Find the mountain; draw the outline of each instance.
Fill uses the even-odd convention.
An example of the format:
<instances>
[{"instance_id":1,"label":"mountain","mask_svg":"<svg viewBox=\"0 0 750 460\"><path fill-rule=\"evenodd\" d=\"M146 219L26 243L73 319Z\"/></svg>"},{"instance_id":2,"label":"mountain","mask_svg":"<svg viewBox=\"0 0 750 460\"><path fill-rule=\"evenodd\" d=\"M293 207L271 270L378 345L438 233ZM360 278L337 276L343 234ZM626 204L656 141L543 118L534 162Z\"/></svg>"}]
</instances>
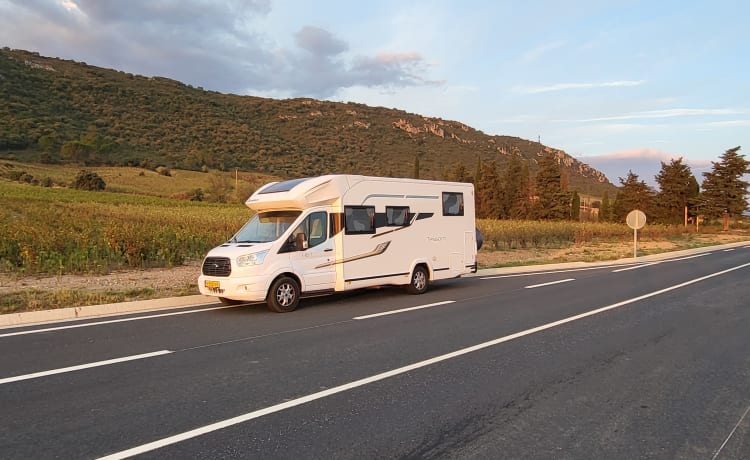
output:
<instances>
[{"instance_id":1,"label":"mountain","mask_svg":"<svg viewBox=\"0 0 750 460\"><path fill-rule=\"evenodd\" d=\"M147 77L88 65L84 63L41 56L37 53L6 48L0 49L0 93L5 101L0 107L0 155L22 161L71 161L91 164L164 166L187 169L209 168L254 171L285 177L297 177L336 172L411 177L418 156L420 178L440 179L460 163L469 171L475 171L478 160L495 161L502 169L510 155L519 155L528 162L531 173L536 172L538 159L546 152L553 152L563 167L571 188L597 195L614 188L605 175L559 150L531 141L509 136L490 136L460 122L426 117L395 109L300 98L282 100L218 93L160 77Z\"/></svg>"}]
</instances>

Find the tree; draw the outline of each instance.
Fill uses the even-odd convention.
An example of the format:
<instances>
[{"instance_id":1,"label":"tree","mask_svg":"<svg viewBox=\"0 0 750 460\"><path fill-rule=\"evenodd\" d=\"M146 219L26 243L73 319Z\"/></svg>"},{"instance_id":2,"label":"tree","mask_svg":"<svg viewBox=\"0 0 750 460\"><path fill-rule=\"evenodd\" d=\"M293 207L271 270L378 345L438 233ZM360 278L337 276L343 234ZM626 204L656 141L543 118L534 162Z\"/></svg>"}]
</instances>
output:
<instances>
[{"instance_id":1,"label":"tree","mask_svg":"<svg viewBox=\"0 0 750 460\"><path fill-rule=\"evenodd\" d=\"M640 180L638 175L631 170L625 178L619 178L620 182L622 186L613 207L613 220L619 222L623 222L630 211L638 209L642 211L648 216L652 216L652 211L654 207L654 195L652 191L644 181Z\"/></svg>"},{"instance_id":2,"label":"tree","mask_svg":"<svg viewBox=\"0 0 750 460\"><path fill-rule=\"evenodd\" d=\"M518 156L512 155L510 158L506 168L500 179L499 208L501 218L520 219L527 217L529 209L529 175L528 166Z\"/></svg>"},{"instance_id":3,"label":"tree","mask_svg":"<svg viewBox=\"0 0 750 460\"><path fill-rule=\"evenodd\" d=\"M681 224L684 220L684 213L685 209L690 203L690 199L694 194L694 183L698 183L693 175L689 166L683 163L683 158L671 160L669 164L661 161L661 170L654 178L659 185L660 189L656 196L656 201L658 213L655 218L665 223L672 224Z\"/></svg>"},{"instance_id":4,"label":"tree","mask_svg":"<svg viewBox=\"0 0 750 460\"><path fill-rule=\"evenodd\" d=\"M701 202L701 213L709 218L720 218L726 210L730 215L741 216L748 207L747 197L749 182L742 180L743 175L750 173L750 161L746 160L743 155L739 154L740 146L728 150L721 156L719 162L712 162L713 167L711 172L704 172L703 190Z\"/></svg>"},{"instance_id":5,"label":"tree","mask_svg":"<svg viewBox=\"0 0 750 460\"><path fill-rule=\"evenodd\" d=\"M476 192L476 215L480 218L490 218L497 219L500 214L500 205L499 201L500 191L500 182L497 170L496 161L483 164L481 170L481 180L478 182Z\"/></svg>"},{"instance_id":6,"label":"tree","mask_svg":"<svg viewBox=\"0 0 750 460\"><path fill-rule=\"evenodd\" d=\"M539 162L539 168L535 180L537 200L532 209L532 216L537 219L563 220L569 218L569 195L562 189L561 182L562 177L561 169L556 157L552 154L548 152Z\"/></svg>"},{"instance_id":7,"label":"tree","mask_svg":"<svg viewBox=\"0 0 750 460\"><path fill-rule=\"evenodd\" d=\"M229 176L218 171L216 171L211 173L209 180L209 185L207 192L210 201L224 203L228 202L229 195L231 194L232 187L230 181Z\"/></svg>"},{"instance_id":8,"label":"tree","mask_svg":"<svg viewBox=\"0 0 750 460\"><path fill-rule=\"evenodd\" d=\"M444 180L450 181L461 182L472 182L472 179L465 167L460 161L457 161L450 170L444 172L443 175Z\"/></svg>"},{"instance_id":9,"label":"tree","mask_svg":"<svg viewBox=\"0 0 750 460\"><path fill-rule=\"evenodd\" d=\"M77 189L93 191L100 191L105 189L106 185L104 181L96 172L85 170L81 170L76 176L72 186Z\"/></svg>"},{"instance_id":10,"label":"tree","mask_svg":"<svg viewBox=\"0 0 750 460\"><path fill-rule=\"evenodd\" d=\"M610 203L608 191L605 191L602 198L600 207L598 220L601 222L607 222L611 221L612 217L612 207Z\"/></svg>"},{"instance_id":11,"label":"tree","mask_svg":"<svg viewBox=\"0 0 750 460\"><path fill-rule=\"evenodd\" d=\"M93 150L91 146L80 141L65 141L62 146L60 153L61 157L66 160L78 163L86 162L91 157Z\"/></svg>"},{"instance_id":12,"label":"tree","mask_svg":"<svg viewBox=\"0 0 750 460\"><path fill-rule=\"evenodd\" d=\"M577 191L574 190L572 193L571 203L570 216L571 220L576 221L580 221L580 209L581 203L580 196Z\"/></svg>"}]
</instances>

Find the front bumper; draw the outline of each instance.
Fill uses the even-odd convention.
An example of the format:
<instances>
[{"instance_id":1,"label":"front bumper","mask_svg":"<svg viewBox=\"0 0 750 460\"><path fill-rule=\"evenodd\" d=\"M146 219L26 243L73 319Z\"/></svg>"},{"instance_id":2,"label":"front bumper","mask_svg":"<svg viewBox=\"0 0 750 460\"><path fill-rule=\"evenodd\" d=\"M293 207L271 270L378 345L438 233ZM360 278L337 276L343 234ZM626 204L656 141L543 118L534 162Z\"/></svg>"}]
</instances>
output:
<instances>
[{"instance_id":1,"label":"front bumper","mask_svg":"<svg viewBox=\"0 0 750 460\"><path fill-rule=\"evenodd\" d=\"M201 294L208 296L220 297L235 300L250 302L265 301L266 295L268 288L268 281L267 277L257 276L235 277L217 277L200 275L198 279L198 286Z\"/></svg>"}]
</instances>

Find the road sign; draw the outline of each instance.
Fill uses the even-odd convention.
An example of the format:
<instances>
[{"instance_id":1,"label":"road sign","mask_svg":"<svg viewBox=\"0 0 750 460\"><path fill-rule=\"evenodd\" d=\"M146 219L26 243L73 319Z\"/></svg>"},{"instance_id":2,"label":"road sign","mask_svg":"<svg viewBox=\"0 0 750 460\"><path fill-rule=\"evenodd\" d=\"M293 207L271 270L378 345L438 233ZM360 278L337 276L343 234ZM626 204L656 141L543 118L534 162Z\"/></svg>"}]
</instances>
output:
<instances>
[{"instance_id":1,"label":"road sign","mask_svg":"<svg viewBox=\"0 0 750 460\"><path fill-rule=\"evenodd\" d=\"M646 214L639 210L633 210L628 214L626 218L626 222L629 227L633 229L634 233L633 244L634 242L633 251L633 257L637 259L637 231L645 226L646 220Z\"/></svg>"},{"instance_id":2,"label":"road sign","mask_svg":"<svg viewBox=\"0 0 750 460\"><path fill-rule=\"evenodd\" d=\"M641 229L645 226L646 220L646 214L639 210L633 210L627 215L626 220L627 225L631 228L635 230Z\"/></svg>"}]
</instances>

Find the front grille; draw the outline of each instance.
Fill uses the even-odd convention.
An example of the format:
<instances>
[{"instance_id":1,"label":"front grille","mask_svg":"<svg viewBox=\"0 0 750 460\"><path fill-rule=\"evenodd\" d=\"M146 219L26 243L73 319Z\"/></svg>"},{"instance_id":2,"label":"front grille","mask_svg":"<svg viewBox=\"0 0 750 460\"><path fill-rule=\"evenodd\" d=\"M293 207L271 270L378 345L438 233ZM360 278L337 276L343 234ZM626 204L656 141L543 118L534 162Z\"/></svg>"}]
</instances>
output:
<instances>
[{"instance_id":1,"label":"front grille","mask_svg":"<svg viewBox=\"0 0 750 460\"><path fill-rule=\"evenodd\" d=\"M231 274L231 263L229 258L223 257L207 257L204 261L202 268L202 273L207 276L213 276L226 277Z\"/></svg>"}]
</instances>

